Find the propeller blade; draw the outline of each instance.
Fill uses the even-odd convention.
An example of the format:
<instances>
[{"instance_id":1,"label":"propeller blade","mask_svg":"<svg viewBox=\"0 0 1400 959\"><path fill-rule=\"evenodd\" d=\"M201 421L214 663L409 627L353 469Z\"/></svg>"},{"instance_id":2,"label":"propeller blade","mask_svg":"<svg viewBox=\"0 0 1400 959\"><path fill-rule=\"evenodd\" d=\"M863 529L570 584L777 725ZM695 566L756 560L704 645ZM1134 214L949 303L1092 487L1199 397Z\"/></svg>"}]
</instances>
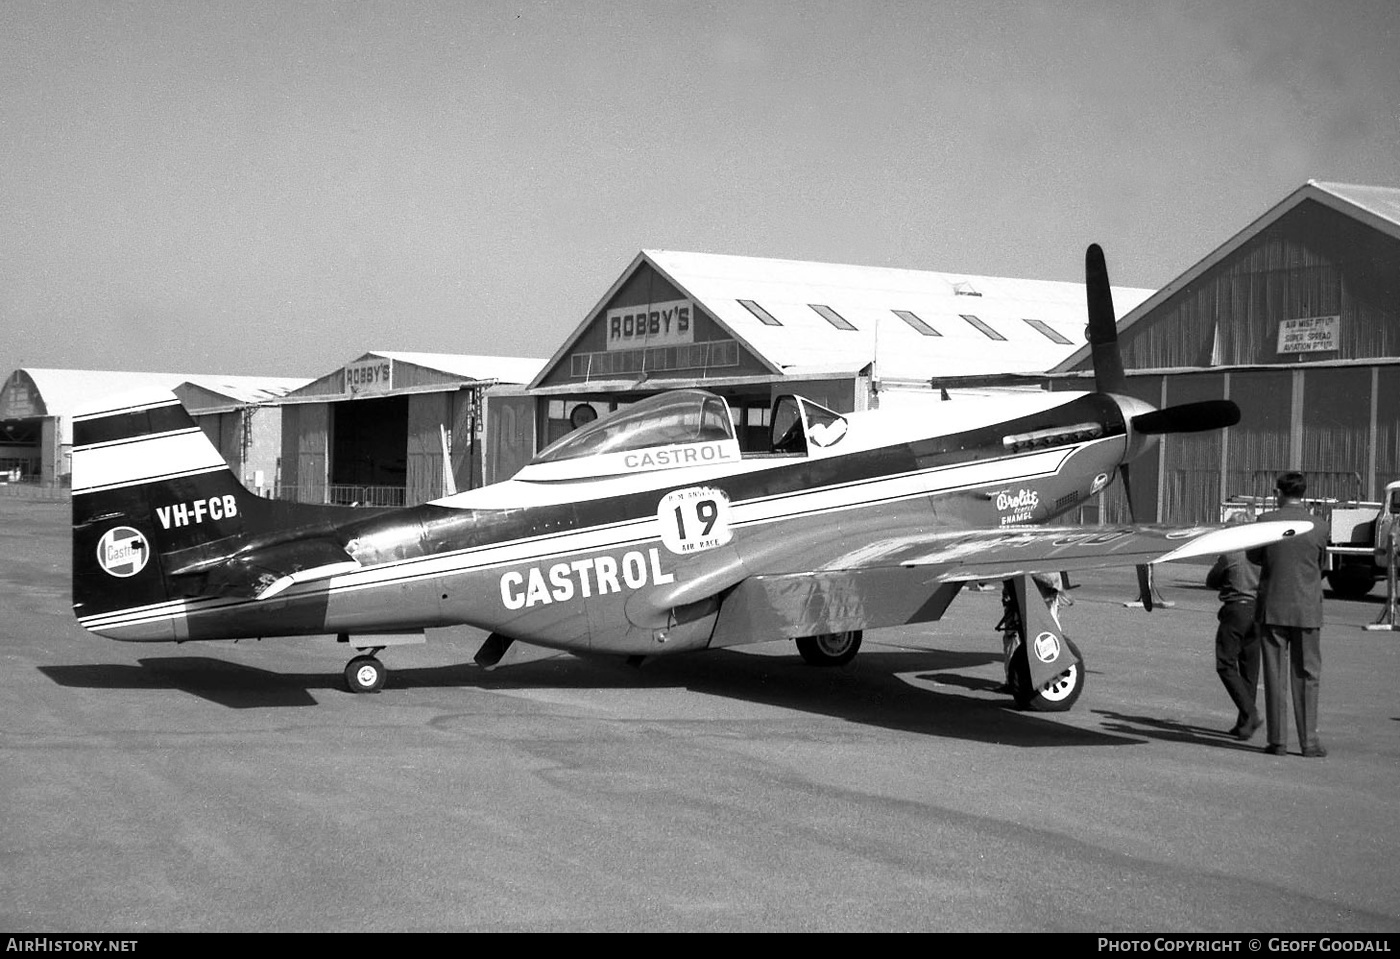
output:
<instances>
[{"instance_id":1,"label":"propeller blade","mask_svg":"<svg viewBox=\"0 0 1400 959\"><path fill-rule=\"evenodd\" d=\"M1227 400L1211 400L1172 406L1135 416L1131 420L1133 430L1143 434L1189 433L1224 428L1237 424L1240 419L1240 409L1234 402Z\"/></svg>"},{"instance_id":2,"label":"propeller blade","mask_svg":"<svg viewBox=\"0 0 1400 959\"><path fill-rule=\"evenodd\" d=\"M1131 489L1129 463L1125 461L1119 464L1119 472L1121 477L1124 497L1127 505L1128 514L1130 523L1135 523L1135 515Z\"/></svg>"},{"instance_id":3,"label":"propeller blade","mask_svg":"<svg viewBox=\"0 0 1400 959\"><path fill-rule=\"evenodd\" d=\"M1123 501L1128 504L1128 522L1137 522L1137 512L1133 507L1133 476L1128 470L1128 464L1125 458L1119 465L1119 476L1123 477Z\"/></svg>"},{"instance_id":4,"label":"propeller blade","mask_svg":"<svg viewBox=\"0 0 1400 959\"><path fill-rule=\"evenodd\" d=\"M1086 337L1090 345L1097 392L1123 392L1125 375L1117 340L1116 319L1104 254L1099 244L1091 244L1086 251L1085 269L1088 322L1086 329Z\"/></svg>"}]
</instances>

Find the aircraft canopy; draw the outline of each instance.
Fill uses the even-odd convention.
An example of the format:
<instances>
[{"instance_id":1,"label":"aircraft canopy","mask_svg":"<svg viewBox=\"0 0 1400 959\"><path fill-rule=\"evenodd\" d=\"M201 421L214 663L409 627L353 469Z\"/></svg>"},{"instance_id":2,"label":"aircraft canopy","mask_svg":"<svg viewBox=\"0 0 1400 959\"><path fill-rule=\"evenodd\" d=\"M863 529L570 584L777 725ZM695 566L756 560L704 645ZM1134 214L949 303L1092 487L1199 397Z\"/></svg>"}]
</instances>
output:
<instances>
[{"instance_id":1,"label":"aircraft canopy","mask_svg":"<svg viewBox=\"0 0 1400 959\"><path fill-rule=\"evenodd\" d=\"M736 439L728 406L722 398L703 390L679 390L655 395L613 414L586 424L547 447L531 461L531 466L579 458Z\"/></svg>"}]
</instances>

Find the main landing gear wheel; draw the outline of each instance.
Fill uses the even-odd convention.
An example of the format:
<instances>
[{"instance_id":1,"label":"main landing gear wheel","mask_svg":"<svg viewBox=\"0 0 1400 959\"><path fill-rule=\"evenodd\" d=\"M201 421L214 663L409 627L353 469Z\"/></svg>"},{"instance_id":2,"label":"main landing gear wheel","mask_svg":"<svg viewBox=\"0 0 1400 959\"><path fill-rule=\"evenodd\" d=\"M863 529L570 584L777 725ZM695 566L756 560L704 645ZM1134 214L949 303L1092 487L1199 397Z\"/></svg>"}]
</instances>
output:
<instances>
[{"instance_id":1,"label":"main landing gear wheel","mask_svg":"<svg viewBox=\"0 0 1400 959\"><path fill-rule=\"evenodd\" d=\"M380 661L369 655L362 655L351 659L345 668L344 674L349 691L356 693L370 693L379 691L383 687L386 676L386 670Z\"/></svg>"},{"instance_id":2,"label":"main landing gear wheel","mask_svg":"<svg viewBox=\"0 0 1400 959\"><path fill-rule=\"evenodd\" d=\"M1042 688L1036 689L1031 686L1026 646L1022 643L1013 653L1008 677L1012 695L1018 708L1024 710L1047 712L1069 711L1083 692L1084 674L1082 658L1078 649L1066 636L1064 640L1077 662L1070 666L1069 670Z\"/></svg>"},{"instance_id":3,"label":"main landing gear wheel","mask_svg":"<svg viewBox=\"0 0 1400 959\"><path fill-rule=\"evenodd\" d=\"M850 630L842 632L796 638L797 648L806 664L822 667L832 667L845 665L854 658L862 643L863 630Z\"/></svg>"},{"instance_id":4,"label":"main landing gear wheel","mask_svg":"<svg viewBox=\"0 0 1400 959\"><path fill-rule=\"evenodd\" d=\"M1367 595L1375 585L1376 577L1368 568L1358 565L1346 565L1330 571L1326 574L1328 585L1341 598L1357 598Z\"/></svg>"}]
</instances>

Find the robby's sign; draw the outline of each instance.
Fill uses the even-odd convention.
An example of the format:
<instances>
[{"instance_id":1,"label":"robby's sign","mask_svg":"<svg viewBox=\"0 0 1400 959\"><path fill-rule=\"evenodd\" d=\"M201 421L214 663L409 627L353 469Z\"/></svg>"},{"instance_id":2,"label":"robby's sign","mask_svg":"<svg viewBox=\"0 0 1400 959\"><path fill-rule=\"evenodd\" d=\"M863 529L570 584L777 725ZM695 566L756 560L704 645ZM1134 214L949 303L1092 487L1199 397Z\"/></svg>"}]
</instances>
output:
<instances>
[{"instance_id":1,"label":"robby's sign","mask_svg":"<svg viewBox=\"0 0 1400 959\"><path fill-rule=\"evenodd\" d=\"M355 361L343 367L344 392L351 395L386 394L392 390L392 361L387 358L372 358Z\"/></svg>"},{"instance_id":2,"label":"robby's sign","mask_svg":"<svg viewBox=\"0 0 1400 959\"><path fill-rule=\"evenodd\" d=\"M1285 319L1279 326L1277 350L1279 354L1318 352L1334 352L1338 350L1340 315Z\"/></svg>"},{"instance_id":3,"label":"robby's sign","mask_svg":"<svg viewBox=\"0 0 1400 959\"><path fill-rule=\"evenodd\" d=\"M689 298L607 310L605 318L606 328L606 347L609 351L644 347L682 345L694 342L694 303Z\"/></svg>"}]
</instances>

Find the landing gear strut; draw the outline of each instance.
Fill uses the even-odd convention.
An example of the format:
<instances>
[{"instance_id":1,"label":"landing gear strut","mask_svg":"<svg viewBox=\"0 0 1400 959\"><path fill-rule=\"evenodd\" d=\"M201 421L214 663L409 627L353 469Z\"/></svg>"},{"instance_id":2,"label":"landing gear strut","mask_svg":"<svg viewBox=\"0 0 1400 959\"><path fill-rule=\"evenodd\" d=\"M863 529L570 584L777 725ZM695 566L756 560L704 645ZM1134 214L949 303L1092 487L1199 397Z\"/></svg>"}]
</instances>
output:
<instances>
[{"instance_id":1,"label":"landing gear strut","mask_svg":"<svg viewBox=\"0 0 1400 959\"><path fill-rule=\"evenodd\" d=\"M352 693L374 693L383 688L388 671L376 657L385 647L410 644L422 644L425 640L424 632L419 630L409 632L337 633L337 642L354 646L360 654L351 659L345 668L344 674L347 687Z\"/></svg>"},{"instance_id":2,"label":"landing gear strut","mask_svg":"<svg viewBox=\"0 0 1400 959\"><path fill-rule=\"evenodd\" d=\"M1049 583L1023 575L1005 581L1003 592L1004 615L997 628L1003 632L1006 655L1006 686L1019 709L1046 712L1067 711L1077 702L1084 685L1083 660L1077 646L1063 634L1058 621L1057 607L1068 602L1060 587L1059 576Z\"/></svg>"}]
</instances>

